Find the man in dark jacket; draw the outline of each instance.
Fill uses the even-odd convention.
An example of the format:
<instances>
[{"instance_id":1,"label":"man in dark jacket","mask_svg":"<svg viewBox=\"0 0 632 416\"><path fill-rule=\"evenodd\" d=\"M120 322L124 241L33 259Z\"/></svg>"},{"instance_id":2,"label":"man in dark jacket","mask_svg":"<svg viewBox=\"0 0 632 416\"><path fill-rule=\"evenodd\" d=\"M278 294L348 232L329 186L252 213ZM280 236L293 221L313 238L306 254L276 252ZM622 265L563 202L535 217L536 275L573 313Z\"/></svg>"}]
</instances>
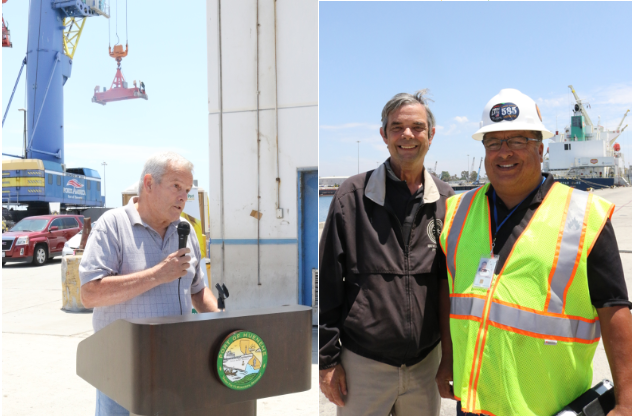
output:
<instances>
[{"instance_id":1,"label":"man in dark jacket","mask_svg":"<svg viewBox=\"0 0 632 416\"><path fill-rule=\"evenodd\" d=\"M446 262L441 251L436 249L445 214L446 199L455 193L450 187L424 169L424 159L434 136L435 122L423 90L414 95L402 93L393 97L383 108L381 134L392 156L375 170L353 176L344 182L334 196L320 242L319 289L319 361L321 389L327 398L338 406L338 415L439 415L440 397L434 380L441 357L439 310L449 311L449 305L439 305L441 280L446 278Z\"/></svg>"}]
</instances>

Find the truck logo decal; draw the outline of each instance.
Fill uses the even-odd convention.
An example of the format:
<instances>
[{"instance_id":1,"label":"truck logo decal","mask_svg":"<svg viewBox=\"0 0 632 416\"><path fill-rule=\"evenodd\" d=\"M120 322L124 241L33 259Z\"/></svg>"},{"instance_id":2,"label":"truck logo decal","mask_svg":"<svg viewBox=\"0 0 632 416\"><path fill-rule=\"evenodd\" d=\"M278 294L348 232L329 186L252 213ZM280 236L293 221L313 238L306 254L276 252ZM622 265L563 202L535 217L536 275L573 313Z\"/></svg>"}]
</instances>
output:
<instances>
[{"instance_id":1,"label":"truck logo decal","mask_svg":"<svg viewBox=\"0 0 632 416\"><path fill-rule=\"evenodd\" d=\"M83 185L77 181L73 179L69 180L66 186L73 186L75 188L81 188L85 185Z\"/></svg>"}]
</instances>

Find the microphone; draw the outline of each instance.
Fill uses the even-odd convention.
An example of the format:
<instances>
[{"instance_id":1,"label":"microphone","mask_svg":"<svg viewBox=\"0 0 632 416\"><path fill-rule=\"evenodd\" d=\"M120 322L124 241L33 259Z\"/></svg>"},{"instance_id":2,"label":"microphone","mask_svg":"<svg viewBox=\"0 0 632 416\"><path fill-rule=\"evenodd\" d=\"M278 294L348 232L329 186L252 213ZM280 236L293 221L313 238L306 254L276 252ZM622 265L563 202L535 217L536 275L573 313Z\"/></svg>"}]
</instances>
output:
<instances>
[{"instance_id":1,"label":"microphone","mask_svg":"<svg viewBox=\"0 0 632 416\"><path fill-rule=\"evenodd\" d=\"M178 236L179 242L179 249L185 248L190 231L190 227L189 223L183 221L178 224L177 229Z\"/></svg>"},{"instance_id":2,"label":"microphone","mask_svg":"<svg viewBox=\"0 0 632 416\"><path fill-rule=\"evenodd\" d=\"M185 248L190 231L190 227L189 223L183 221L178 224L177 229L179 244L179 249ZM181 278L178 278L178 294L181 316L182 314L182 306L180 296L180 284Z\"/></svg>"}]
</instances>

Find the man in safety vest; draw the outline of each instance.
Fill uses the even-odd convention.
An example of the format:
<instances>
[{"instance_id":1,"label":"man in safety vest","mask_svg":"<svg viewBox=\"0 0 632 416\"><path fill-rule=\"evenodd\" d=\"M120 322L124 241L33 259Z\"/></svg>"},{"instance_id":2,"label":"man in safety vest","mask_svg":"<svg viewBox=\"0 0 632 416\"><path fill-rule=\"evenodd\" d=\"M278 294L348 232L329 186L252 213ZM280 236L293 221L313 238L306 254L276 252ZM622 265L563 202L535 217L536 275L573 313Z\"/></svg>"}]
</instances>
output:
<instances>
[{"instance_id":1,"label":"man in safety vest","mask_svg":"<svg viewBox=\"0 0 632 416\"><path fill-rule=\"evenodd\" d=\"M632 314L616 240L610 220L615 205L597 196L555 182L550 174L542 174L543 140L554 136L544 127L536 102L515 89L504 89L488 102L483 112L482 126L472 137L482 142L486 151L485 166L491 183L449 199L440 243L447 260L450 301L449 319L442 319L442 349L444 353L436 380L442 397L458 399L457 415L478 414L501 416L553 416L592 386L592 359L602 334L615 385L616 407L608 415L632 415ZM483 261L492 273L481 275Z\"/></svg>"}]
</instances>

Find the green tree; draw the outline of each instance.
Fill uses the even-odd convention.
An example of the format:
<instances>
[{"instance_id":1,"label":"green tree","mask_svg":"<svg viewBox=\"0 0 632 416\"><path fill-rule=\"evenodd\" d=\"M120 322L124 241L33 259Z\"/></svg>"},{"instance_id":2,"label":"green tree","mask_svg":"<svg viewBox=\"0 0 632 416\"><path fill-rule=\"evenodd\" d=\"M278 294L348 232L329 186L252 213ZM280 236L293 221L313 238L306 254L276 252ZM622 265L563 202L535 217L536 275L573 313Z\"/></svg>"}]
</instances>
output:
<instances>
[{"instance_id":1,"label":"green tree","mask_svg":"<svg viewBox=\"0 0 632 416\"><path fill-rule=\"evenodd\" d=\"M448 181L450 181L450 175L448 171L442 171L440 177L440 179L447 182Z\"/></svg>"},{"instance_id":2,"label":"green tree","mask_svg":"<svg viewBox=\"0 0 632 416\"><path fill-rule=\"evenodd\" d=\"M473 171L470 174L470 181L473 182L476 180L477 176L477 172Z\"/></svg>"},{"instance_id":3,"label":"green tree","mask_svg":"<svg viewBox=\"0 0 632 416\"><path fill-rule=\"evenodd\" d=\"M460 179L463 180L467 180L469 176L468 172L467 171L463 171L462 170Z\"/></svg>"}]
</instances>

